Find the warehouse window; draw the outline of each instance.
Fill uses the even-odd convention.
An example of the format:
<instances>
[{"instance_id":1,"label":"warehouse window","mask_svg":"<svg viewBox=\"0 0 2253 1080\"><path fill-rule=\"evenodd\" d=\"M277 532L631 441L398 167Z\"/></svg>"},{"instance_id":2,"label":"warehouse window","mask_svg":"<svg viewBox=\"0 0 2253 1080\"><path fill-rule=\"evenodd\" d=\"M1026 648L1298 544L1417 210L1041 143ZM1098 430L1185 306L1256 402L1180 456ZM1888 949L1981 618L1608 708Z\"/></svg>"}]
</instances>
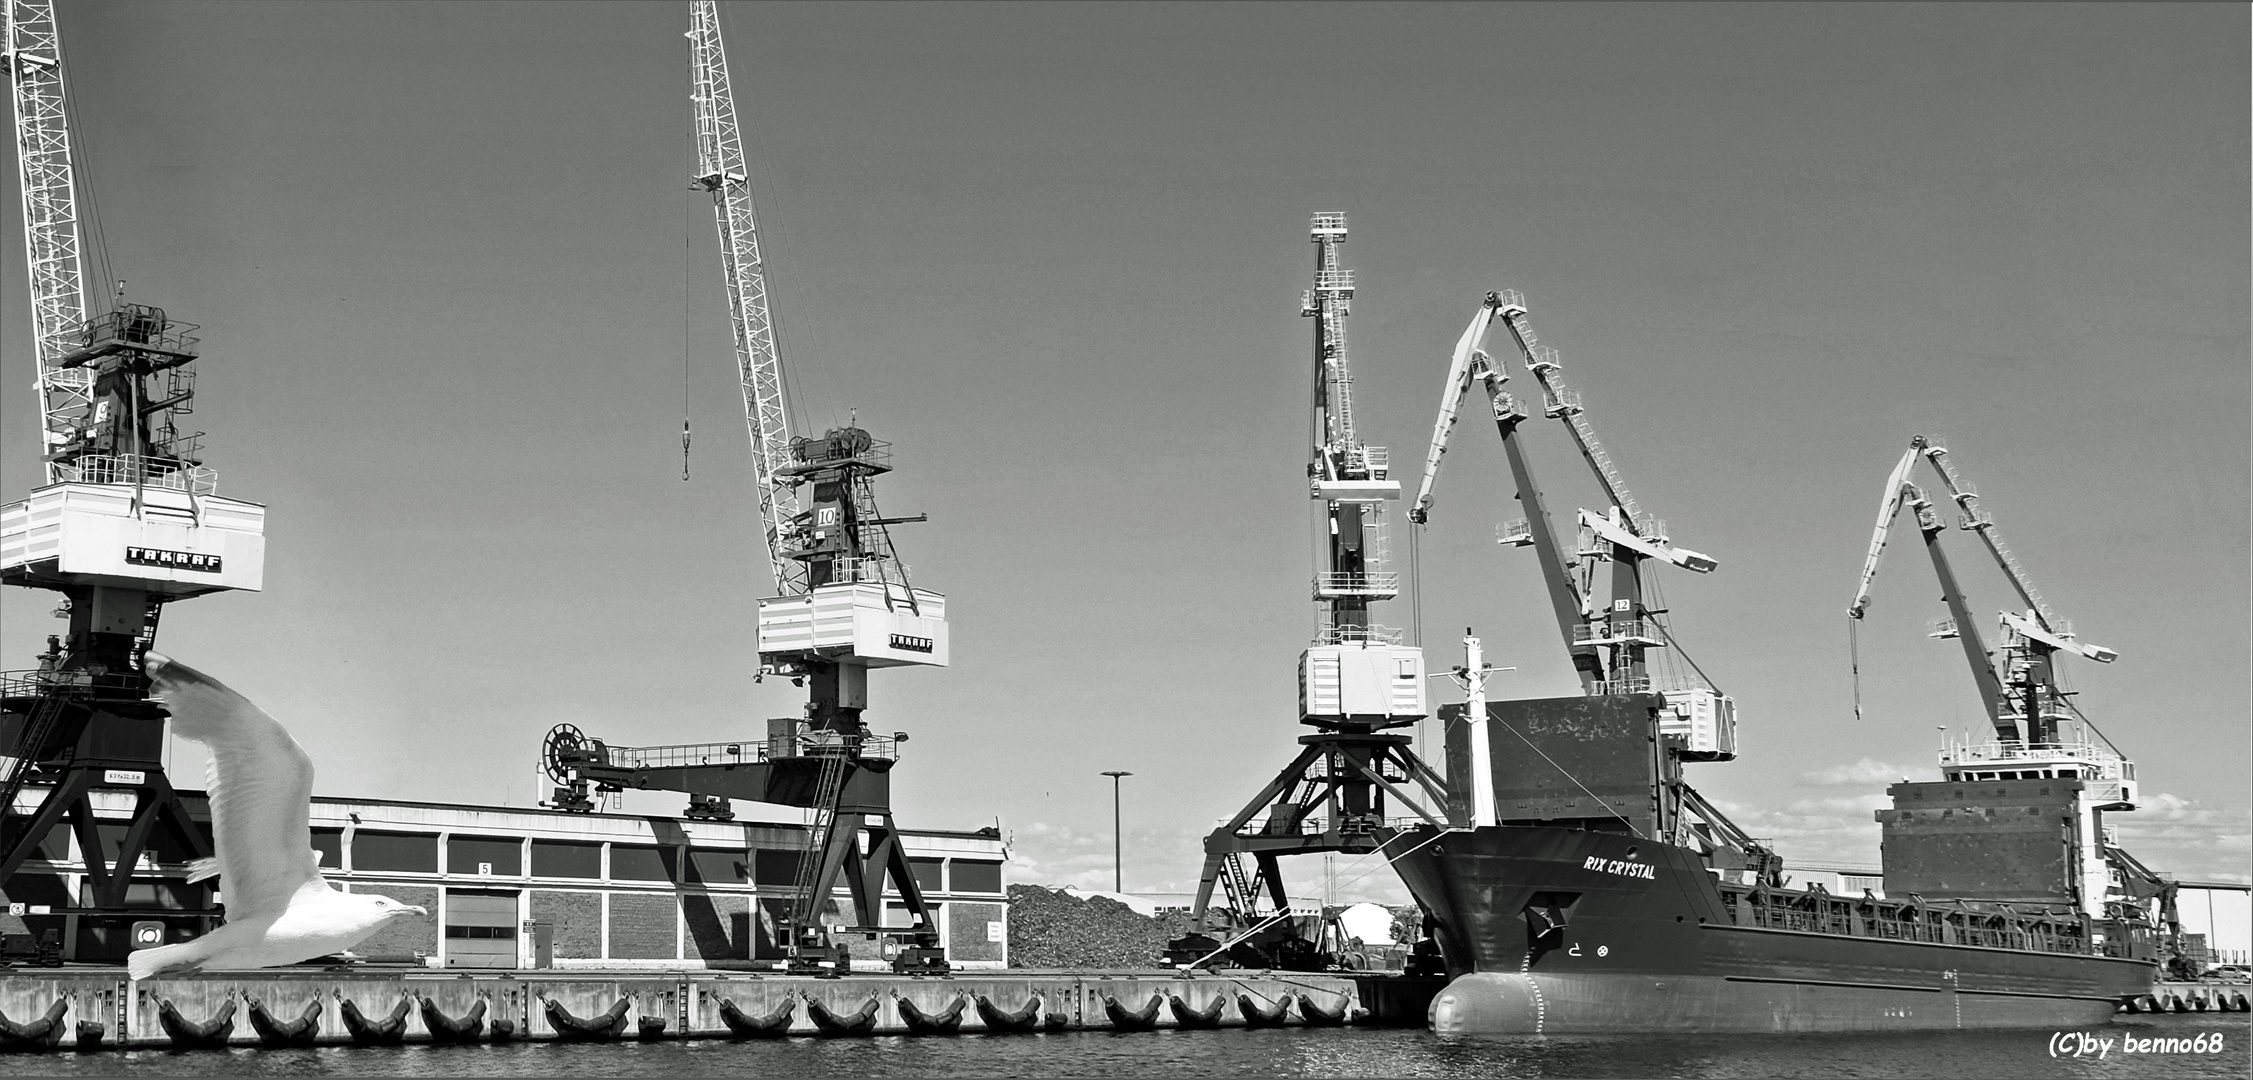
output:
<instances>
[{"instance_id":1,"label":"warehouse window","mask_svg":"<svg viewBox=\"0 0 2253 1080\"><path fill-rule=\"evenodd\" d=\"M955 859L952 865L953 892L1002 893L1001 863Z\"/></svg>"},{"instance_id":2,"label":"warehouse window","mask_svg":"<svg viewBox=\"0 0 2253 1080\"><path fill-rule=\"evenodd\" d=\"M448 873L469 875L486 874L501 876L521 876L522 841L514 838L466 836L456 834L449 838L447 848Z\"/></svg>"},{"instance_id":3,"label":"warehouse window","mask_svg":"<svg viewBox=\"0 0 2253 1080\"><path fill-rule=\"evenodd\" d=\"M517 926L474 926L448 925L445 929L445 936L453 939L514 940L517 935Z\"/></svg>"},{"instance_id":4,"label":"warehouse window","mask_svg":"<svg viewBox=\"0 0 2253 1080\"><path fill-rule=\"evenodd\" d=\"M762 849L753 851L754 881L767 885L788 885L796 882L802 851L789 849L775 850Z\"/></svg>"},{"instance_id":5,"label":"warehouse window","mask_svg":"<svg viewBox=\"0 0 2253 1080\"><path fill-rule=\"evenodd\" d=\"M601 877L601 845L596 843L542 840L532 841L532 875L539 877L597 879Z\"/></svg>"},{"instance_id":6,"label":"warehouse window","mask_svg":"<svg viewBox=\"0 0 2253 1080\"><path fill-rule=\"evenodd\" d=\"M648 846L612 844L610 866L610 879L618 880L671 881L670 865L677 857L671 849Z\"/></svg>"},{"instance_id":7,"label":"warehouse window","mask_svg":"<svg viewBox=\"0 0 2253 1080\"><path fill-rule=\"evenodd\" d=\"M705 883L724 884L740 884L748 881L748 868L744 852L736 850L716 850L692 849L690 853L691 866L697 879Z\"/></svg>"},{"instance_id":8,"label":"warehouse window","mask_svg":"<svg viewBox=\"0 0 2253 1080\"><path fill-rule=\"evenodd\" d=\"M393 833L359 830L354 834L351 846L352 863L355 871L379 871L437 873L437 836L426 834Z\"/></svg>"},{"instance_id":9,"label":"warehouse window","mask_svg":"<svg viewBox=\"0 0 2253 1080\"><path fill-rule=\"evenodd\" d=\"M311 848L320 854L320 867L326 871L334 871L342 869L342 830L334 828L312 828L311 833Z\"/></svg>"},{"instance_id":10,"label":"warehouse window","mask_svg":"<svg viewBox=\"0 0 2253 1080\"><path fill-rule=\"evenodd\" d=\"M943 887L942 882L942 873L943 861L938 859L910 858L909 863L919 888L928 892L940 891Z\"/></svg>"}]
</instances>

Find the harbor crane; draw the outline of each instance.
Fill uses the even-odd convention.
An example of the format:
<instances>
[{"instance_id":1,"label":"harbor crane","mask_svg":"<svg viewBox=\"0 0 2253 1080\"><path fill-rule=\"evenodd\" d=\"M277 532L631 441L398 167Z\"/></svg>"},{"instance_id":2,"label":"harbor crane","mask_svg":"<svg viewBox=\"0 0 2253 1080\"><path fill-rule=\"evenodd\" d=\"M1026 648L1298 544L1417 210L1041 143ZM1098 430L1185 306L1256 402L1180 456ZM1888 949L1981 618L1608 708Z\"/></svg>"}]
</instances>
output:
<instances>
[{"instance_id":1,"label":"harbor crane","mask_svg":"<svg viewBox=\"0 0 2253 1080\"><path fill-rule=\"evenodd\" d=\"M262 587L264 506L217 495L217 473L201 459L201 433L182 430L194 400L199 328L84 284L88 252L82 233L60 36L49 0L6 0L6 65L12 91L40 410L41 484L25 499L0 507L0 583L60 593L67 632L49 637L36 669L0 674L0 889L54 958L114 962L133 949L193 937L216 926L220 911L210 882L185 883L184 863L211 855L205 801L174 789L164 767L167 713L150 695L142 664L166 604L193 597ZM67 832L85 865L84 889L70 895L51 864L67 859ZM123 828L94 814L96 794L123 792L134 802ZM19 800L45 794L18 814Z\"/></svg>"},{"instance_id":2,"label":"harbor crane","mask_svg":"<svg viewBox=\"0 0 2253 1080\"><path fill-rule=\"evenodd\" d=\"M1947 450L1924 435L1916 435L1890 475L1849 617L1859 623L1872 603L1870 591L1894 521L1905 505L1914 514L1939 580L1949 616L1934 625L1932 637L1959 639L1978 688L1981 701L1999 740L2007 744L2042 745L2058 743L2061 724L2071 721L2070 695L2056 679L2055 655L2062 651L2104 664L2118 659L2117 651L2078 640L2071 626L2053 612L2001 538L1993 517L1984 510L1977 495L1949 463ZM1919 459L1927 461L1960 509L1959 528L1976 534L2025 606L2023 613L2004 610L1999 616L2003 636L1999 653L1988 652L1969 612L1969 603L1938 540L1944 529L1931 501L1910 478Z\"/></svg>"},{"instance_id":3,"label":"harbor crane","mask_svg":"<svg viewBox=\"0 0 2253 1080\"><path fill-rule=\"evenodd\" d=\"M1410 519L1420 529L1430 521L1438 475L1466 397L1475 386L1483 391L1502 443L1522 518L1502 527L1497 540L1505 546L1534 548L1553 620L1587 699L1644 699L1657 704L1657 730L1668 745L1661 772L1659 820L1668 840L1699 845L1714 865L1770 875L1779 862L1682 779L1680 762L1732 760L1736 753L1735 703L1703 677L1653 675L1648 651L1675 645L1650 597L1646 563L1658 562L1703 575L1718 568L1715 558L1672 543L1665 523L1646 512L1628 489L1621 471L1598 439L1581 394L1566 382L1557 349L1542 343L1532 327L1522 292L1488 291L1454 346ZM1539 390L1542 415L1561 421L1604 496L1605 510L1579 509L1577 545L1568 551L1559 540L1526 448L1527 406L1507 387L1511 375L1485 347L1497 323L1505 328ZM1502 822L1493 774L1496 757L1479 639L1466 631L1467 664L1456 672L1469 700L1439 707L1453 739L1460 733L1462 746L1449 745L1450 775L1465 769L1466 824L1482 828ZM1598 575L1609 564L1608 582Z\"/></svg>"},{"instance_id":4,"label":"harbor crane","mask_svg":"<svg viewBox=\"0 0 2253 1080\"><path fill-rule=\"evenodd\" d=\"M1558 350L1542 343L1530 324L1524 295L1515 289L1487 293L1454 348L1419 489L1408 516L1419 528L1429 522L1439 470L1465 398L1474 385L1483 389L1497 426L1523 518L1504 525L1497 539L1502 545L1534 548L1553 618L1586 695L1601 696L1656 692L1666 696L1672 717L1667 731L1685 736L1687 760L1728 760L1734 757L1734 702L1701 678L1654 678L1647 663L1649 651L1674 644L1647 595L1645 563L1655 561L1702 575L1719 566L1713 557L1671 543L1665 522L1647 513L1628 489L1621 472L1596 435L1581 394L1565 381ZM1606 498L1606 510L1577 512L1578 544L1569 554L1559 541L1525 447L1526 405L1506 388L1510 375L1484 348L1495 323L1504 325L1540 391L1542 415L1561 421ZM1610 564L1609 582L1599 582L1598 568ZM1474 736L1484 728L1473 716Z\"/></svg>"},{"instance_id":5,"label":"harbor crane","mask_svg":"<svg viewBox=\"0 0 2253 1080\"><path fill-rule=\"evenodd\" d=\"M883 939L898 970L947 970L935 917L910 866L890 809L890 774L905 734L878 735L864 722L871 668L947 665L949 654L943 595L913 586L891 543L888 527L925 517L883 517L874 502L874 479L891 470L888 445L853 423L812 438L792 435L745 155L714 0L692 0L689 33L693 111L699 156L692 184L713 197L766 559L778 594L757 601L759 676L778 675L809 689L804 716L769 720L764 739L704 745L618 748L561 724L548 735L542 761L558 785L549 805L583 811L594 809L590 793L649 788L689 793L688 817L726 820L736 799L804 808L811 816L788 908L775 916L776 930L791 970L834 971L850 962L842 934ZM840 878L851 895L856 924L831 930L823 915ZM883 927L887 877L911 925Z\"/></svg>"},{"instance_id":6,"label":"harbor crane","mask_svg":"<svg viewBox=\"0 0 2253 1080\"><path fill-rule=\"evenodd\" d=\"M1171 944L1168 955L1185 964L1209 958L1223 944L1203 934L1216 886L1224 890L1231 910L1244 927L1261 932L1239 943L1234 957L1294 967L1313 963L1315 950L1287 921L1290 905L1278 860L1285 855L1324 852L1366 853L1380 849L1389 808L1439 826L1446 800L1444 779L1413 754L1410 736L1394 731L1427 715L1423 650L1401 642L1402 631L1372 622L1371 603L1397 597L1400 577L1390 567L1384 503L1400 498L1400 482L1390 477L1386 449L1365 444L1355 426L1346 325L1355 283L1340 254L1349 229L1343 213L1317 213L1309 229L1317 254L1313 284L1302 297L1301 316L1313 320L1313 429L1315 433L1308 470L1309 495L1323 510L1317 533L1327 552L1311 586L1319 610L1316 636L1299 660L1300 722L1315 730L1299 739L1302 749L1254 798L1207 836L1191 934Z\"/></svg>"},{"instance_id":7,"label":"harbor crane","mask_svg":"<svg viewBox=\"0 0 2253 1080\"><path fill-rule=\"evenodd\" d=\"M1948 449L1922 434L1914 436L1888 477L1849 615L1851 628L1864 619L1872 603L1872 587L1894 523L1905 508L1913 515L1934 567L1948 614L1931 625L1930 637L1958 639L1993 732L1992 740L1949 741L1939 759L1945 778L1971 782L2033 778L2078 780L2071 842L2074 888L2083 912L2095 919L2120 918L2142 900L2158 899L2163 910L2172 906L2172 888L2114 843L2102 823L2103 813L2135 810L2139 798L2134 765L2081 716L2057 678L2056 654L2066 652L2103 664L2118 659L2117 651L2079 640L2070 623L2057 616L2008 547L1970 484L1951 466ZM1991 653L1980 634L1967 597L1939 540L1946 528L1932 498L1911 477L1922 458L1959 508L1958 528L1975 533L2025 608L2000 612L2000 648Z\"/></svg>"}]
</instances>

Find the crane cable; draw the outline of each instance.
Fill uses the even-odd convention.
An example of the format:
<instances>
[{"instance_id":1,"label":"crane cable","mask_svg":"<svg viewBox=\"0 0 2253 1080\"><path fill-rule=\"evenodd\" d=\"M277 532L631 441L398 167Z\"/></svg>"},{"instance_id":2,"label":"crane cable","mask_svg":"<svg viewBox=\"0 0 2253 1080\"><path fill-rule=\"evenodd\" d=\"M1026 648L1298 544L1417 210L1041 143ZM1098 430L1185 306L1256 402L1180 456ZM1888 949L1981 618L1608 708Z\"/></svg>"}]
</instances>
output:
<instances>
[{"instance_id":1,"label":"crane cable","mask_svg":"<svg viewBox=\"0 0 2253 1080\"><path fill-rule=\"evenodd\" d=\"M682 294L683 326L683 422L681 431L682 481L690 480L690 449L691 443L690 414L692 410L692 366L693 344L691 306L693 267L693 227L690 222L694 207L693 186L683 186L683 289ZM692 108L687 127L687 152L692 172L700 166L695 114ZM690 45L692 69L694 46Z\"/></svg>"},{"instance_id":2,"label":"crane cable","mask_svg":"<svg viewBox=\"0 0 2253 1080\"><path fill-rule=\"evenodd\" d=\"M1850 633L1850 664L1854 719L1858 723L1863 719L1859 679L1858 636L1859 619L1850 619L1849 625Z\"/></svg>"},{"instance_id":3,"label":"crane cable","mask_svg":"<svg viewBox=\"0 0 2253 1080\"><path fill-rule=\"evenodd\" d=\"M690 314L693 264L693 230L688 222L693 205L693 196L684 187L684 214L682 219L684 247L682 307L683 311L683 374L684 408L681 435L682 469L681 479L685 482L690 479L690 454L691 440L690 415L692 408L692 319ZM692 140L694 135L692 117L691 132Z\"/></svg>"}]
</instances>

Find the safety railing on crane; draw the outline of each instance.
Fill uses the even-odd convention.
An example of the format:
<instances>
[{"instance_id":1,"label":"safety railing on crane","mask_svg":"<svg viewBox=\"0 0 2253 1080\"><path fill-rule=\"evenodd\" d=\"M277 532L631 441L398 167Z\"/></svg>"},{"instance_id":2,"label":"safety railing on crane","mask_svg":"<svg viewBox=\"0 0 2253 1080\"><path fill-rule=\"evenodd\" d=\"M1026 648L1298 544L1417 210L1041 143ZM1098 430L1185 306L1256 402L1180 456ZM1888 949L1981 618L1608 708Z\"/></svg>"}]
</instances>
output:
<instances>
[{"instance_id":1,"label":"safety railing on crane","mask_svg":"<svg viewBox=\"0 0 2253 1080\"><path fill-rule=\"evenodd\" d=\"M1399 575L1395 572L1324 572L1316 575L1314 582L1314 594L1317 599L1343 597L1391 598L1399 593Z\"/></svg>"},{"instance_id":2,"label":"safety railing on crane","mask_svg":"<svg viewBox=\"0 0 2253 1080\"><path fill-rule=\"evenodd\" d=\"M1398 645L1403 639L1405 633L1401 628L1372 624L1333 624L1326 622L1318 628L1313 644L1319 645L1364 644Z\"/></svg>"},{"instance_id":3,"label":"safety railing on crane","mask_svg":"<svg viewBox=\"0 0 2253 1080\"><path fill-rule=\"evenodd\" d=\"M1574 627L1574 644L1614 644L1631 643L1654 647L1663 646L1667 641L1656 621L1636 619L1616 624L1605 621L1584 624Z\"/></svg>"},{"instance_id":4,"label":"safety railing on crane","mask_svg":"<svg viewBox=\"0 0 2253 1080\"><path fill-rule=\"evenodd\" d=\"M1645 693L1677 694L1712 690L1707 683L1691 677L1662 675L1646 675L1634 677L1625 677L1595 682L1592 693L1596 696L1610 696Z\"/></svg>"},{"instance_id":5,"label":"safety railing on crane","mask_svg":"<svg viewBox=\"0 0 2253 1080\"><path fill-rule=\"evenodd\" d=\"M132 484L187 492L198 495L211 495L216 493L216 471L208 466L187 464L179 460L132 454L86 455L56 463L57 481L94 484Z\"/></svg>"},{"instance_id":6,"label":"safety railing on crane","mask_svg":"<svg viewBox=\"0 0 2253 1080\"><path fill-rule=\"evenodd\" d=\"M897 760L897 740L892 736L866 735L857 740L858 750L842 733L802 729L794 735L763 740L639 747L605 746L609 768L639 770L759 764L781 758L809 758L851 756L864 760Z\"/></svg>"}]
</instances>

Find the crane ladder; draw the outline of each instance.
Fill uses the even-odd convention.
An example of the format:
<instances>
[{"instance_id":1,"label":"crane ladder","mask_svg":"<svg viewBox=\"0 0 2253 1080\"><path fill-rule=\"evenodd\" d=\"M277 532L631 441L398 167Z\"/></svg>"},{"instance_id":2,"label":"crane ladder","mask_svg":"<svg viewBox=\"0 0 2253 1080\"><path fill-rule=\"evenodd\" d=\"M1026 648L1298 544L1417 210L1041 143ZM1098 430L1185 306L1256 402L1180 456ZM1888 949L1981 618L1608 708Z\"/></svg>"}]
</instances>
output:
<instances>
[{"instance_id":1,"label":"crane ladder","mask_svg":"<svg viewBox=\"0 0 2253 1080\"><path fill-rule=\"evenodd\" d=\"M16 755L7 775L4 788L0 788L0 814L12 812L15 800L28 781L39 752L70 705L72 695L59 688L51 688L34 709L14 750Z\"/></svg>"},{"instance_id":2,"label":"crane ladder","mask_svg":"<svg viewBox=\"0 0 2253 1080\"><path fill-rule=\"evenodd\" d=\"M1962 527L1978 534L1991 555L2004 570L2024 602L2034 609L2041 623L2052 632L2064 629L2028 576L2022 565L2004 543L1992 518L1980 508L1977 495L1969 483L1963 480L1948 461L1948 452L1943 446L1928 447L1925 455L1949 486L1952 498L1963 511Z\"/></svg>"},{"instance_id":3,"label":"crane ladder","mask_svg":"<svg viewBox=\"0 0 2253 1080\"><path fill-rule=\"evenodd\" d=\"M799 861L794 890L793 935L818 917L821 898L814 895L835 818L836 805L849 762L844 753L830 753L822 758L816 794L813 804L814 817L807 830L806 848Z\"/></svg>"},{"instance_id":4,"label":"crane ladder","mask_svg":"<svg viewBox=\"0 0 2253 1080\"><path fill-rule=\"evenodd\" d=\"M1625 484L1624 478L1600 442L1582 408L1580 395L1564 383L1556 349L1540 345L1524 310L1522 295L1512 290L1504 294L1507 301L1514 301L1503 308L1500 315L1511 330L1529 370L1544 389L1545 413L1565 421L1581 454L1598 476L1612 502L1622 511L1631 529L1639 535L1662 540L1663 527L1643 511Z\"/></svg>"}]
</instances>

